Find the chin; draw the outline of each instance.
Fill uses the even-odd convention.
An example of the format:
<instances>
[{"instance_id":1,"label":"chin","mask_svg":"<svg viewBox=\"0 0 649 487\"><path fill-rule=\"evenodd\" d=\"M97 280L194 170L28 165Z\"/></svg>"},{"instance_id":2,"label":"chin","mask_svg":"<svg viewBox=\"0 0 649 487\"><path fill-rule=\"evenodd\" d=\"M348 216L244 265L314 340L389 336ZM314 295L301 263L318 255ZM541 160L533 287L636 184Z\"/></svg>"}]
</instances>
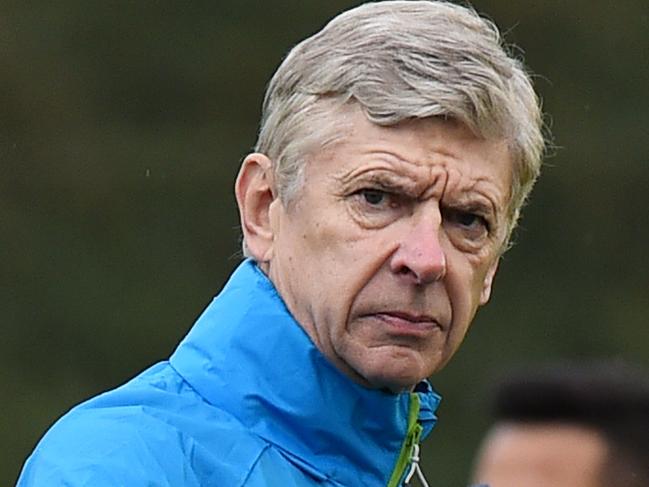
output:
<instances>
[{"instance_id":1,"label":"chin","mask_svg":"<svg viewBox=\"0 0 649 487\"><path fill-rule=\"evenodd\" d=\"M378 389L385 389L395 392L401 392L413 389L418 383L427 378L435 371L439 369L439 363L431 360L429 356L421 351L414 350L410 347L398 346L376 347L366 348L355 354L345 354L341 355L347 365L362 384L368 387Z\"/></svg>"},{"instance_id":2,"label":"chin","mask_svg":"<svg viewBox=\"0 0 649 487\"><path fill-rule=\"evenodd\" d=\"M386 389L394 393L398 393L411 390L420 382L428 377L428 375L422 375L417 373L413 373L413 368L407 367L391 367L387 369L384 366L381 370L375 371L369 371L364 376L372 388Z\"/></svg>"}]
</instances>

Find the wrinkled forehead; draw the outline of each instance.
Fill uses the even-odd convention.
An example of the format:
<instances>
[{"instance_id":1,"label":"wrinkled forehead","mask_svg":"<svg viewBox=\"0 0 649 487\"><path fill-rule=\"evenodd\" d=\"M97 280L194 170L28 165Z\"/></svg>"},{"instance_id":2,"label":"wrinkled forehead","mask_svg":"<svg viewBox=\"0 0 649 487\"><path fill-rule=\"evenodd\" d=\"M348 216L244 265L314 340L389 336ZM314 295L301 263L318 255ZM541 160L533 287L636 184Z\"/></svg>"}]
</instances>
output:
<instances>
[{"instance_id":1,"label":"wrinkled forehead","mask_svg":"<svg viewBox=\"0 0 649 487\"><path fill-rule=\"evenodd\" d=\"M473 149L477 156L475 160L480 162L488 156L497 156L497 165L491 171L503 173L500 176L505 183L506 205L511 201L513 181L516 175L517 154L505 138L488 138L476 133L458 120L448 117L409 118L392 125L380 125L370 121L359 104L353 101L340 105L332 105L327 112L326 117L319 126L320 136L312 138L304 147L304 163L309 164L323 160L323 155L341 152L350 146L365 145L368 149L391 145L397 147L404 159L425 164L431 153L440 152L448 156L451 161L456 154L468 152Z\"/></svg>"}]
</instances>

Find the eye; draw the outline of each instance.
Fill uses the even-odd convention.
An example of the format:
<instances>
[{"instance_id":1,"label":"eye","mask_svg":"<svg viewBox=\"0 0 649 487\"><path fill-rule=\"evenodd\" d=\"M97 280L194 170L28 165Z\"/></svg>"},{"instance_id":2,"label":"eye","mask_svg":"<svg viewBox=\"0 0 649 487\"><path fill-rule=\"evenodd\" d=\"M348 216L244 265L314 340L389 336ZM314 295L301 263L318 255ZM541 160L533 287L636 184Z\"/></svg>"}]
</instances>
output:
<instances>
[{"instance_id":1,"label":"eye","mask_svg":"<svg viewBox=\"0 0 649 487\"><path fill-rule=\"evenodd\" d=\"M477 225L481 225L486 226L486 222L485 222L484 218L476 214L468 212L456 212L455 219L457 223L463 226L469 227Z\"/></svg>"},{"instance_id":2,"label":"eye","mask_svg":"<svg viewBox=\"0 0 649 487\"><path fill-rule=\"evenodd\" d=\"M390 190L375 186L360 188L350 194L348 199L350 211L359 223L367 228L381 228L397 220L412 208L411 201L398 190Z\"/></svg>"},{"instance_id":3,"label":"eye","mask_svg":"<svg viewBox=\"0 0 649 487\"><path fill-rule=\"evenodd\" d=\"M385 202L387 198L387 194L385 191L374 189L363 189L358 192L364 198L365 202L373 206L377 206Z\"/></svg>"},{"instance_id":4,"label":"eye","mask_svg":"<svg viewBox=\"0 0 649 487\"><path fill-rule=\"evenodd\" d=\"M489 233L490 227L488 220L483 216L475 212L458 209L445 209L443 212L443 217L446 222L460 228L474 238L478 237L482 237Z\"/></svg>"}]
</instances>

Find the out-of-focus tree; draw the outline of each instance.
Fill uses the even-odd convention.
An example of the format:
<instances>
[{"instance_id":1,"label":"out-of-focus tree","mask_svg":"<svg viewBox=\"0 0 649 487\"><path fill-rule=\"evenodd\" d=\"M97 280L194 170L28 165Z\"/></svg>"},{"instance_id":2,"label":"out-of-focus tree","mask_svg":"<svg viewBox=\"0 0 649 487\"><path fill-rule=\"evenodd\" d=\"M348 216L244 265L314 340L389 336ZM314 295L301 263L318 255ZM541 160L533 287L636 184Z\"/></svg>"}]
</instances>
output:
<instances>
[{"instance_id":1,"label":"out-of-focus tree","mask_svg":"<svg viewBox=\"0 0 649 487\"><path fill-rule=\"evenodd\" d=\"M336 13L359 2L341 1L153 2L61 0L57 2L3 2L0 7L0 317L3 325L0 343L0 392L5 410L0 420L0 485L12 485L24 459L48 425L67 408L93 394L116 385L152 363L166 357L238 261L237 216L231 188L241 158L254 144L262 94L268 79L286 51ZM426 469L439 485L461 485L465 482L471 455L485 425L480 384L491 374L530 359L618 355L644 362L649 355L649 260L646 255L649 238L649 103L649 11L645 0L546 2L477 0L474 7L489 14L532 68L557 145L523 218L516 245L503 260L491 303L479 316L457 360L434 379L436 387L446 396L438 429L424 449Z\"/></svg>"}]
</instances>

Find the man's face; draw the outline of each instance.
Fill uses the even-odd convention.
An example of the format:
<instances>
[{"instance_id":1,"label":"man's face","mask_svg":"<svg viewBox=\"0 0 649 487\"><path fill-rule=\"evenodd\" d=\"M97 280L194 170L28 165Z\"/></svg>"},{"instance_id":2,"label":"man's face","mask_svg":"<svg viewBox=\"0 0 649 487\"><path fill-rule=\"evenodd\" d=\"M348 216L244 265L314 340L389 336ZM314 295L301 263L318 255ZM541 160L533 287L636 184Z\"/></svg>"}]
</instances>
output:
<instances>
[{"instance_id":1,"label":"man's face","mask_svg":"<svg viewBox=\"0 0 649 487\"><path fill-rule=\"evenodd\" d=\"M441 368L458 348L479 306L487 301L506 230L506 207L510 197L511 160L505 143L481 140L459 123L440 120L415 121L388 128L375 126L356 109L349 116L350 132L334 146L311 157L306 167L304 185L287 208L277 199L269 206L273 240L265 268L292 313L324 354L344 372L367 386L404 390Z\"/></svg>"},{"instance_id":2,"label":"man's face","mask_svg":"<svg viewBox=\"0 0 649 487\"><path fill-rule=\"evenodd\" d=\"M495 487L601 487L600 479L607 452L606 444L603 438L594 431L577 426L546 424L542 425L510 425L496 428L487 438L478 459L474 479Z\"/></svg>"}]
</instances>

